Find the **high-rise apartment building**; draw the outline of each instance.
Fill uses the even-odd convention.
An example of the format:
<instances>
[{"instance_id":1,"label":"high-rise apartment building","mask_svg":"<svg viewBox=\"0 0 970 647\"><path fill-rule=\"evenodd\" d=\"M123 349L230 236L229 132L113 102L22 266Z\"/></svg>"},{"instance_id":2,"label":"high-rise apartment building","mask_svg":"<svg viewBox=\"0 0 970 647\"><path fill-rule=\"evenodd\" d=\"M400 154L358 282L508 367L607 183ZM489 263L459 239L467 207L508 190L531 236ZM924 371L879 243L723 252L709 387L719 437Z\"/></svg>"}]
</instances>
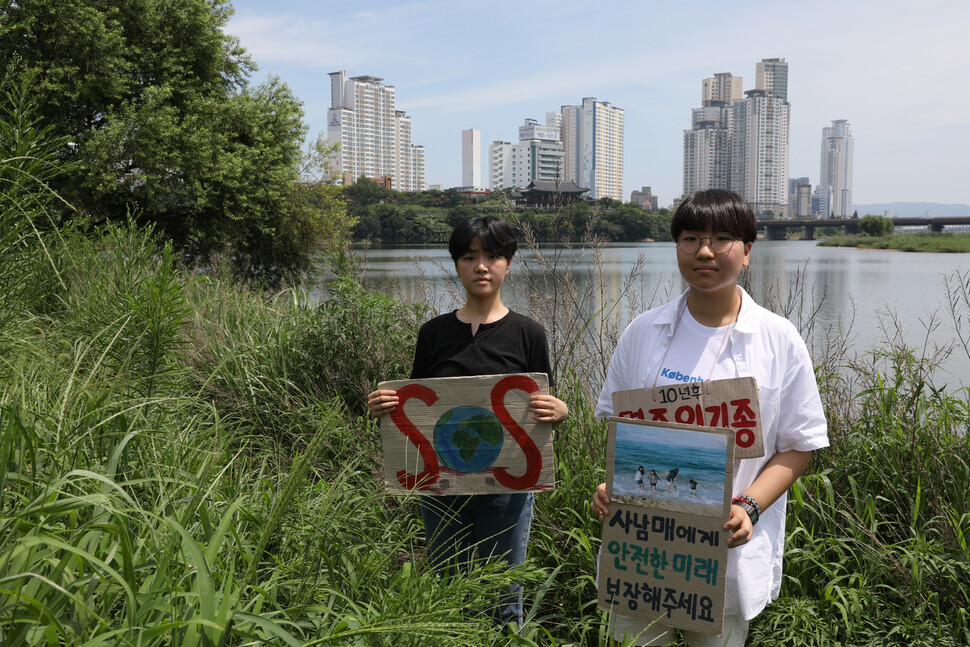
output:
<instances>
[{"instance_id":1,"label":"high-rise apartment building","mask_svg":"<svg viewBox=\"0 0 970 647\"><path fill-rule=\"evenodd\" d=\"M519 127L519 143L514 145L504 141L494 141L489 148L489 187L493 190L505 188L522 188L528 186L532 181L545 180L556 182L563 182L564 153L563 144L560 140L560 131L555 118L556 113L548 113L546 124L542 125L534 119L526 119L524 124Z\"/></svg>"},{"instance_id":2,"label":"high-rise apartment building","mask_svg":"<svg viewBox=\"0 0 970 647\"><path fill-rule=\"evenodd\" d=\"M756 88L742 93L742 79L725 72L702 81L702 106L692 111L691 129L684 131L684 194L707 189L727 189L737 192L750 204L757 214L781 218L787 215L789 202L788 185L790 105L787 100L788 68L784 59L772 58L756 63Z\"/></svg>"},{"instance_id":3,"label":"high-rise apartment building","mask_svg":"<svg viewBox=\"0 0 970 647\"><path fill-rule=\"evenodd\" d=\"M786 217L788 209L789 130L790 104L779 96L775 96L763 89L748 90L744 100L736 103L733 110L732 177L731 189L738 193L749 203L756 214L780 218Z\"/></svg>"},{"instance_id":4,"label":"high-rise apartment building","mask_svg":"<svg viewBox=\"0 0 970 647\"><path fill-rule=\"evenodd\" d=\"M489 161L489 178L488 187L493 191L513 186L511 183L511 172L506 183L506 169L510 170L511 153L512 143L500 140L495 140L490 144L488 157Z\"/></svg>"},{"instance_id":5,"label":"high-rise apartment building","mask_svg":"<svg viewBox=\"0 0 970 647\"><path fill-rule=\"evenodd\" d=\"M790 105L787 100L788 90L788 64L783 58L769 58L756 64L756 89L745 92L744 100L735 103L733 109L732 176L732 189L747 200L756 214L780 218L788 216L788 183L790 128Z\"/></svg>"},{"instance_id":6,"label":"high-rise apartment building","mask_svg":"<svg viewBox=\"0 0 970 647\"><path fill-rule=\"evenodd\" d=\"M811 217L812 213L811 204L811 189L810 178L806 176L807 177L789 178L788 183L788 197L789 203L788 212L790 217L795 218L806 218Z\"/></svg>"},{"instance_id":7,"label":"high-rise apartment building","mask_svg":"<svg viewBox=\"0 0 970 647\"><path fill-rule=\"evenodd\" d=\"M830 190L822 193L828 198L825 212L823 212L822 217L848 218L852 216L852 181L854 140L847 120L832 120L832 126L823 128L819 187L826 187Z\"/></svg>"},{"instance_id":8,"label":"high-rise apartment building","mask_svg":"<svg viewBox=\"0 0 970 647\"><path fill-rule=\"evenodd\" d=\"M708 106L715 102L720 103L733 104L733 102L741 99L743 91L742 82L742 77L738 77L734 76L730 73L717 73L713 77L702 80L702 106Z\"/></svg>"},{"instance_id":9,"label":"high-rise apartment building","mask_svg":"<svg viewBox=\"0 0 970 647\"><path fill-rule=\"evenodd\" d=\"M573 180L577 185L590 188L589 196L593 199L608 197L621 201L623 193L624 137L624 110L587 96L580 105L561 107L561 124L562 140L565 150L565 160L563 180Z\"/></svg>"},{"instance_id":10,"label":"high-rise apartment building","mask_svg":"<svg viewBox=\"0 0 970 647\"><path fill-rule=\"evenodd\" d=\"M732 107L734 103L742 98L742 79L727 73L721 73L702 81L702 107L693 109L691 129L684 131L684 166L683 185L685 194L708 189L728 189L730 185Z\"/></svg>"},{"instance_id":11,"label":"high-rise apartment building","mask_svg":"<svg viewBox=\"0 0 970 647\"><path fill-rule=\"evenodd\" d=\"M756 89L764 90L770 95L788 102L788 65L784 58L767 58L756 64Z\"/></svg>"},{"instance_id":12,"label":"high-rise apartment building","mask_svg":"<svg viewBox=\"0 0 970 647\"><path fill-rule=\"evenodd\" d=\"M353 181L362 176L375 179L390 177L393 190L415 191L426 189L424 149L411 143L411 120L404 111L395 109L395 86L383 85L381 77L367 75L348 78L346 70L330 73L332 97L331 107L328 111L328 126L327 137L329 142L339 142L340 146L334 157L335 172L346 180Z\"/></svg>"},{"instance_id":13,"label":"high-rise apartment building","mask_svg":"<svg viewBox=\"0 0 970 647\"><path fill-rule=\"evenodd\" d=\"M481 131L474 129L462 130L462 186L476 188L481 187Z\"/></svg>"},{"instance_id":14,"label":"high-rise apartment building","mask_svg":"<svg viewBox=\"0 0 970 647\"><path fill-rule=\"evenodd\" d=\"M825 218L833 217L832 205L833 203L833 192L831 186L827 186L817 185L812 198L812 211L820 217Z\"/></svg>"}]
</instances>

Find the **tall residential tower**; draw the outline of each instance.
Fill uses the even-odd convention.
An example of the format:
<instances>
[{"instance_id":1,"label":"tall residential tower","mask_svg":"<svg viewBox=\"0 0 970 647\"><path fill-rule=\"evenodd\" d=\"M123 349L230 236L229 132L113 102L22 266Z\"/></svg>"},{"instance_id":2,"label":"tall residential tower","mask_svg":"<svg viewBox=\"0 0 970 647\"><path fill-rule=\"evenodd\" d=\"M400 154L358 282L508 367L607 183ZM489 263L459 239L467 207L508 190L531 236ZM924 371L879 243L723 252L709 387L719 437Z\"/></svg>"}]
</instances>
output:
<instances>
[{"instance_id":1,"label":"tall residential tower","mask_svg":"<svg viewBox=\"0 0 970 647\"><path fill-rule=\"evenodd\" d=\"M382 84L383 78L367 75L348 78L346 71L330 72L332 103L328 113L328 141L341 143L334 157L335 170L345 183L353 181L362 176L374 179L391 178L392 189L403 191L416 191L426 189L424 148L411 143L411 121L405 112L395 108L395 87Z\"/></svg>"},{"instance_id":2,"label":"tall residential tower","mask_svg":"<svg viewBox=\"0 0 970 647\"><path fill-rule=\"evenodd\" d=\"M590 198L597 199L607 197L623 201L624 137L624 110L587 96L579 106L561 106L561 122L562 140L565 150L564 181L573 180L577 185L590 188Z\"/></svg>"},{"instance_id":3,"label":"tall residential tower","mask_svg":"<svg viewBox=\"0 0 970 647\"><path fill-rule=\"evenodd\" d=\"M730 181L732 107L735 102L742 99L742 78L726 73L721 73L702 81L702 107L693 109L691 129L684 131L684 150L683 185L685 194L708 189L729 189Z\"/></svg>"},{"instance_id":4,"label":"tall residential tower","mask_svg":"<svg viewBox=\"0 0 970 647\"><path fill-rule=\"evenodd\" d=\"M728 189L740 194L752 207L757 214L781 218L786 216L788 211L789 130L790 106L787 100L788 68L784 58L764 59L756 65L756 88L742 93L741 78L727 73L718 74L702 82L702 107L692 111L691 129L684 132L684 194L707 189Z\"/></svg>"},{"instance_id":5,"label":"tall residential tower","mask_svg":"<svg viewBox=\"0 0 970 647\"><path fill-rule=\"evenodd\" d=\"M783 58L762 59L756 66L756 88L745 92L745 98L733 106L732 178L731 189L741 195L758 215L785 218L788 214L788 184L790 128L790 105L787 100L788 91L788 66Z\"/></svg>"},{"instance_id":6,"label":"tall residential tower","mask_svg":"<svg viewBox=\"0 0 970 647\"><path fill-rule=\"evenodd\" d=\"M852 214L852 181L854 141L847 120L832 120L832 126L823 128L820 165L819 196L826 197L826 204L820 206L822 217L849 218Z\"/></svg>"}]
</instances>

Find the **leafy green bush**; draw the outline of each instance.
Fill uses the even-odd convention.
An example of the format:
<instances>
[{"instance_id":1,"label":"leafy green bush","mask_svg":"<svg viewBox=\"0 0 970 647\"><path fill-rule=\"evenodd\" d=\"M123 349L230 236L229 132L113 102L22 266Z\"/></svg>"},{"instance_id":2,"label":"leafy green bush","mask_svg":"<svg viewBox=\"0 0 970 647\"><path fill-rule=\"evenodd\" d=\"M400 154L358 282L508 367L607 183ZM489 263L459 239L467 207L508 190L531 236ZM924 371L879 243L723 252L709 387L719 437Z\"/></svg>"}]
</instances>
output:
<instances>
[{"instance_id":1,"label":"leafy green bush","mask_svg":"<svg viewBox=\"0 0 970 647\"><path fill-rule=\"evenodd\" d=\"M349 277L339 277L328 285L330 296L313 310L304 312L297 324L291 347L295 376L303 388L322 397L340 397L351 412L365 412L366 396L382 379L402 379L409 376L418 326L428 317L428 309L422 305L406 305L392 298L365 290L359 283Z\"/></svg>"},{"instance_id":2,"label":"leafy green bush","mask_svg":"<svg viewBox=\"0 0 970 647\"><path fill-rule=\"evenodd\" d=\"M873 237L890 236L893 232L893 224L892 219L886 217L869 214L862 217L858 223L858 229L861 234Z\"/></svg>"},{"instance_id":3,"label":"leafy green bush","mask_svg":"<svg viewBox=\"0 0 970 647\"><path fill-rule=\"evenodd\" d=\"M306 308L294 290L267 296L226 279L231 273L194 276L177 272L149 232L114 226L88 242L73 240L69 251L54 251L66 268L59 309L22 327L2 360L4 368L0 391L0 590L0 640L5 644L188 646L225 644L482 645L492 629L485 615L469 617L467 606L482 607L508 579L491 566L443 584L421 568L420 527L411 502L386 496L373 476L377 451L339 401L327 402L301 390L292 379L292 323L320 312ZM338 456L325 451L335 436L353 443ZM397 316L401 309L388 299L385 317ZM268 439L264 422L287 435ZM365 296L344 297L345 305ZM30 316L14 310L11 319Z\"/></svg>"},{"instance_id":4,"label":"leafy green bush","mask_svg":"<svg viewBox=\"0 0 970 647\"><path fill-rule=\"evenodd\" d=\"M962 645L970 642L970 626L965 609L970 601L970 503L965 494L970 488L970 415L967 401L937 390L927 381L929 360L909 349L878 350L871 365L858 365L859 376L868 376L869 385L855 396L855 416L841 422L850 428L829 434L833 446L814 457L818 470L801 478L791 490L783 603L770 605L755 621L752 637L787 636L788 640L769 644L804 645ZM815 622L816 630L802 631Z\"/></svg>"}]
</instances>

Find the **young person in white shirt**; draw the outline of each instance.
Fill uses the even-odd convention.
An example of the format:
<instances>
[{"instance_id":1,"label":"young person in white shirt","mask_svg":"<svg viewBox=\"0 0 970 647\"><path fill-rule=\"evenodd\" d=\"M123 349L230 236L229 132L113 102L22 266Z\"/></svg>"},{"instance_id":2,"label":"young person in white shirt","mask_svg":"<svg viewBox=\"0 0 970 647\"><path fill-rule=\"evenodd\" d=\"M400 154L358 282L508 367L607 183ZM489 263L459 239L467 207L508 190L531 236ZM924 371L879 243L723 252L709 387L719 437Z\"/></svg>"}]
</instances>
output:
<instances>
[{"instance_id":1,"label":"young person in white shirt","mask_svg":"<svg viewBox=\"0 0 970 647\"><path fill-rule=\"evenodd\" d=\"M757 232L753 211L741 197L729 191L712 190L693 193L680 204L671 223L678 266L688 288L678 299L637 316L620 337L596 406L596 416L611 416L613 391L659 386L685 380L707 380L754 376L758 384L765 452L763 457L735 461L731 514L724 526L730 551L726 572L725 629L720 637L685 631L683 636L690 647L742 647L747 637L749 621L778 596L781 580L787 490L809 465L812 451L828 446L826 423L812 364L805 344L793 323L760 307L736 282L741 270L748 266ZM675 639L674 629L656 624L646 628L642 621L617 613L613 635L618 641L635 636L637 645L666 645ZM605 484L599 484L589 505L601 520L610 512Z\"/></svg>"}]
</instances>

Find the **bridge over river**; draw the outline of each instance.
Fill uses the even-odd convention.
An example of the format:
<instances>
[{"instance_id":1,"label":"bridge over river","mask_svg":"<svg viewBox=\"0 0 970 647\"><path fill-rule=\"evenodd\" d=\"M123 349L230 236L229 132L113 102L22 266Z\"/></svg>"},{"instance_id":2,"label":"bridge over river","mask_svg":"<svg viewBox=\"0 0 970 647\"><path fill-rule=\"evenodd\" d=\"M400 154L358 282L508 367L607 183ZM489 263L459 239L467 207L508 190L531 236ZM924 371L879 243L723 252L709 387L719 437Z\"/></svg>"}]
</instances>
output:
<instances>
[{"instance_id":1,"label":"bridge over river","mask_svg":"<svg viewBox=\"0 0 970 647\"><path fill-rule=\"evenodd\" d=\"M841 228L844 235L858 234L858 219L845 219L831 218L829 219L806 219L768 220L758 221L759 229L764 229L766 240L786 240L788 230L794 228L800 228L802 232L801 240L814 240L815 229L821 227L834 227ZM944 232L944 227L959 225L970 225L970 217L962 216L960 217L934 218L930 217L895 217L891 218L895 227L908 227L917 226L924 227L933 232Z\"/></svg>"}]
</instances>

